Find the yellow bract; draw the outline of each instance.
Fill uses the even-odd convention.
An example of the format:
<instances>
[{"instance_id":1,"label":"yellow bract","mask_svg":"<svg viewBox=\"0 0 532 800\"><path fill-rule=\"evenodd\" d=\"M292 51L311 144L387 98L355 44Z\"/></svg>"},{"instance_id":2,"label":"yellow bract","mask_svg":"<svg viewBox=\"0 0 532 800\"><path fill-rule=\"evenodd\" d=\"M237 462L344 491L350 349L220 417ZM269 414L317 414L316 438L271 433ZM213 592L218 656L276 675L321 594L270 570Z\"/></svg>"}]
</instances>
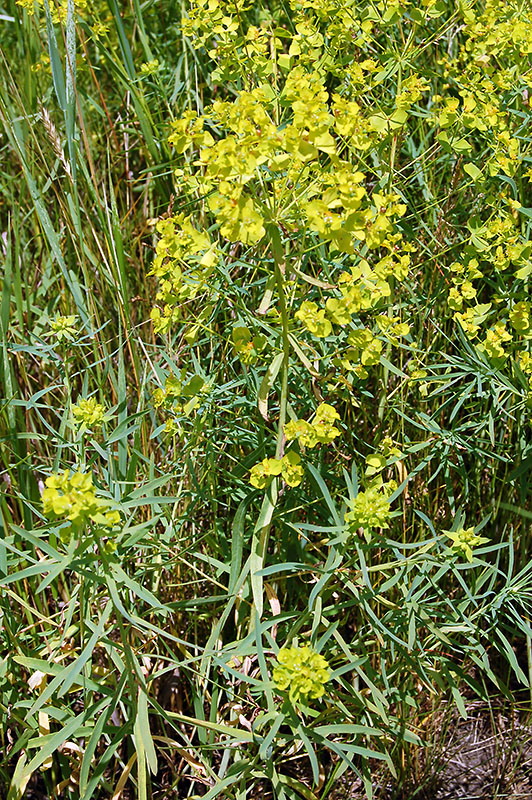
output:
<instances>
[{"instance_id":1,"label":"yellow bract","mask_svg":"<svg viewBox=\"0 0 532 800\"><path fill-rule=\"evenodd\" d=\"M474 527L470 527L466 529L462 527L454 532L446 532L446 534L452 541L451 549L455 550L459 554L463 555L467 561L472 562L473 558L473 547L483 544L489 541L487 537L482 537L475 533Z\"/></svg>"},{"instance_id":2,"label":"yellow bract","mask_svg":"<svg viewBox=\"0 0 532 800\"><path fill-rule=\"evenodd\" d=\"M292 420L284 426L285 437L289 440L297 439L302 446L311 449L319 443L329 443L342 433L334 424L341 417L331 405L323 403L318 406L314 418L311 423L304 420Z\"/></svg>"},{"instance_id":3,"label":"yellow bract","mask_svg":"<svg viewBox=\"0 0 532 800\"><path fill-rule=\"evenodd\" d=\"M299 485L304 475L304 470L300 462L300 456L291 450L280 459L272 458L266 458L258 464L253 466L250 472L249 480L252 486L259 489L263 489L267 487L273 477L281 475L287 485L294 487Z\"/></svg>"},{"instance_id":4,"label":"yellow bract","mask_svg":"<svg viewBox=\"0 0 532 800\"><path fill-rule=\"evenodd\" d=\"M72 408L72 412L76 423L83 428L101 424L104 420L105 416L105 410L104 406L98 403L93 396L87 399L83 398L79 398L77 402Z\"/></svg>"},{"instance_id":5,"label":"yellow bract","mask_svg":"<svg viewBox=\"0 0 532 800\"><path fill-rule=\"evenodd\" d=\"M78 332L76 326L78 319L78 315L69 315L67 316L56 316L55 319L50 321L50 330L49 335L53 335L58 341L64 340L71 341L78 336Z\"/></svg>"},{"instance_id":6,"label":"yellow bract","mask_svg":"<svg viewBox=\"0 0 532 800\"><path fill-rule=\"evenodd\" d=\"M60 530L62 538L68 538L72 532L79 532L89 521L104 527L110 527L120 522L120 515L118 511L110 509L110 501L98 496L92 480L92 475L78 471L71 474L68 469L61 473L53 474L46 479L45 488L42 494L43 513L53 519L64 519L70 521L71 525Z\"/></svg>"},{"instance_id":7,"label":"yellow bract","mask_svg":"<svg viewBox=\"0 0 532 800\"><path fill-rule=\"evenodd\" d=\"M328 663L325 658L307 646L300 647L282 648L277 655L277 664L274 669L272 676L274 684L279 691L288 691L289 701L296 702L321 698L325 692L325 684L329 679L330 675Z\"/></svg>"}]
</instances>

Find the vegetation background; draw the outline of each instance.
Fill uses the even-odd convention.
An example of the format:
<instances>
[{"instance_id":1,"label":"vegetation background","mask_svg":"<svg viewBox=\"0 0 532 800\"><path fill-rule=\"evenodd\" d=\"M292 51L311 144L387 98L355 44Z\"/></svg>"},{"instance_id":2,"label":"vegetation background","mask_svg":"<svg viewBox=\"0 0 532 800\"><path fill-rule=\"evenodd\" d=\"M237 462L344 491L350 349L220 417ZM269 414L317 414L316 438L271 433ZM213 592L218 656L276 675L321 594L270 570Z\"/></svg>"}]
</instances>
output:
<instances>
[{"instance_id":1,"label":"vegetation background","mask_svg":"<svg viewBox=\"0 0 532 800\"><path fill-rule=\"evenodd\" d=\"M170 0L4 0L0 3L1 465L0 796L8 798L244 798L440 797L451 732L477 712L502 736L483 785L462 787L476 797L532 797L531 785L517 781L524 760L532 687L530 484L532 479L531 154L532 12L528 1L512 0L423 0L419 3L340 0L195 0L181 4Z\"/></svg>"}]
</instances>

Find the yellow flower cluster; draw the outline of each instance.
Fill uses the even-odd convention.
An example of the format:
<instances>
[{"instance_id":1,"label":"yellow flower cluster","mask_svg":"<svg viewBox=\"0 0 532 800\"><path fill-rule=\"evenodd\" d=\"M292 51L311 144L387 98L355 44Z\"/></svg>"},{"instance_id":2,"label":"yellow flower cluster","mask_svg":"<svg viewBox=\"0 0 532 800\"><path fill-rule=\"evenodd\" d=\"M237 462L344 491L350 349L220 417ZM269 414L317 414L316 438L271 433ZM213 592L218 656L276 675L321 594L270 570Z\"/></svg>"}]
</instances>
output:
<instances>
[{"instance_id":1,"label":"yellow flower cluster","mask_svg":"<svg viewBox=\"0 0 532 800\"><path fill-rule=\"evenodd\" d=\"M478 349L485 352L488 357L494 359L500 359L505 358L507 354L504 349L504 343L512 340L512 336L508 332L503 322L497 322L494 326L486 332L485 339L478 345Z\"/></svg>"},{"instance_id":2,"label":"yellow flower cluster","mask_svg":"<svg viewBox=\"0 0 532 800\"><path fill-rule=\"evenodd\" d=\"M141 63L140 71L143 76L148 76L156 73L160 68L160 63L158 59L154 59L147 62Z\"/></svg>"},{"instance_id":3,"label":"yellow flower cluster","mask_svg":"<svg viewBox=\"0 0 532 800\"><path fill-rule=\"evenodd\" d=\"M181 23L182 30L185 36L190 39L194 47L198 48L204 45L211 36L218 36L223 43L225 36L230 36L238 30L238 13L244 8L244 2L240 0L230 4L219 0L193 0L187 11L187 16L182 18ZM235 20L231 14L236 14Z\"/></svg>"},{"instance_id":4,"label":"yellow flower cluster","mask_svg":"<svg viewBox=\"0 0 532 800\"><path fill-rule=\"evenodd\" d=\"M290 26L274 25L265 13L258 21L248 0L194 0L181 25L196 47L204 47L215 62L213 82L242 88L205 106L200 114L188 109L172 126L169 141L180 161L176 174L180 190L200 207L196 219L179 214L159 222L156 260L152 273L160 280L159 307L152 312L155 331L162 334L191 314L195 299L204 312L226 278L226 260L256 265L272 305L279 287L271 288L272 251L281 258L289 320L282 316L284 340L292 339L295 354L307 333L321 341L302 342L334 379L330 364L342 371L336 387L367 379L373 366L389 365L391 345L408 354L396 374L416 382L422 396L428 393L427 373L410 341L410 319L419 319L402 284L412 275L429 296L439 280L448 320L502 370L513 352L524 366L521 349L532 332L532 317L526 282L532 273L531 246L525 240L524 218L531 215L516 199L524 197L520 182L510 178L530 152L521 129L532 84L528 63L532 47L530 8L516 0L487 0L473 10L468 1L455 8L461 31L451 52L439 47L433 21L446 14L445 4L432 0L421 3L358 3L354 0L289 0ZM406 165L408 152L423 171L419 119L428 120L430 145L441 158L443 182L426 193L431 213L422 224L442 246L433 271L420 258L412 270L413 241L424 209L407 209L415 176ZM297 419L285 424L285 438L309 449L339 437L338 413L324 402L313 420ZM388 526L390 487L379 482L359 494L345 516L350 529ZM262 488L281 474L288 484L296 486L304 472L296 453L278 459L265 459L250 470L251 485ZM407 61L384 60L388 39L399 44L397 23L414 41L424 36L436 52L429 77L414 49ZM242 364L255 365L266 343L249 328L240 324L232 330L230 342ZM393 445L369 457L367 475L378 475L393 455ZM454 223L470 193L477 199L463 227ZM277 311L267 321L272 323L282 323ZM430 83L440 94L427 98ZM428 249L423 233L419 249ZM281 242L275 251L273 231Z\"/></svg>"},{"instance_id":5,"label":"yellow flower cluster","mask_svg":"<svg viewBox=\"0 0 532 800\"><path fill-rule=\"evenodd\" d=\"M60 0L57 2L50 0L49 5L52 22L64 24L67 20L68 0ZM16 0L16 4L27 11L29 15L33 16L37 10L43 11L45 7L44 0ZM88 0L75 0L75 8L78 13L88 7Z\"/></svg>"},{"instance_id":6,"label":"yellow flower cluster","mask_svg":"<svg viewBox=\"0 0 532 800\"><path fill-rule=\"evenodd\" d=\"M171 373L165 380L164 388L159 387L153 391L153 402L155 407L158 408L162 406L167 409L175 406L182 394L182 381L173 375Z\"/></svg>"},{"instance_id":7,"label":"yellow flower cluster","mask_svg":"<svg viewBox=\"0 0 532 800\"><path fill-rule=\"evenodd\" d=\"M368 377L367 367L379 364L383 347L383 343L380 339L376 338L368 328L360 328L350 333L347 340L348 348L337 361L344 369L348 371L352 370L360 379L364 379Z\"/></svg>"},{"instance_id":8,"label":"yellow flower cluster","mask_svg":"<svg viewBox=\"0 0 532 800\"><path fill-rule=\"evenodd\" d=\"M378 448L378 452L370 454L366 458L366 467L365 474L368 476L376 475L384 469L390 459L396 460L401 458L403 454L399 448L394 443L392 438L388 436L383 439Z\"/></svg>"},{"instance_id":9,"label":"yellow flower cluster","mask_svg":"<svg viewBox=\"0 0 532 800\"><path fill-rule=\"evenodd\" d=\"M449 291L448 302L449 308L456 311L461 311L465 302L476 299L477 291L472 281L482 278L482 273L479 269L479 263L477 258L472 258L464 262L453 262L450 267L453 285Z\"/></svg>"},{"instance_id":10,"label":"yellow flower cluster","mask_svg":"<svg viewBox=\"0 0 532 800\"><path fill-rule=\"evenodd\" d=\"M530 335L532 326L531 313L531 304L527 301L522 301L515 304L509 314L509 320L512 326L517 333L526 336Z\"/></svg>"},{"instance_id":11,"label":"yellow flower cluster","mask_svg":"<svg viewBox=\"0 0 532 800\"><path fill-rule=\"evenodd\" d=\"M154 391L152 397L155 408L163 408L169 415L165 421L165 433L169 436L181 435L182 430L180 418L190 416L200 405L204 396L209 393L209 386L201 375L196 374L187 379L186 369L182 369L180 378L170 373L165 380L164 387L157 387Z\"/></svg>"},{"instance_id":12,"label":"yellow flower cluster","mask_svg":"<svg viewBox=\"0 0 532 800\"><path fill-rule=\"evenodd\" d=\"M195 298L206 289L208 281L218 260L217 252L207 232L197 230L192 221L191 216L177 215L159 221L156 227L160 237L156 246L156 254L150 274L159 278L159 290L156 297L162 307L155 307L150 314L156 333L166 333L174 322L181 320L181 308L185 302Z\"/></svg>"},{"instance_id":13,"label":"yellow flower cluster","mask_svg":"<svg viewBox=\"0 0 532 800\"><path fill-rule=\"evenodd\" d=\"M209 196L208 203L219 225L220 234L230 241L253 245L264 236L266 220L273 222L282 217L284 226L297 227L303 221L334 249L354 254L356 245L364 240L369 247L379 247L394 230L393 219L403 215L406 207L395 194L374 193L366 203L365 175L340 156L344 152L346 140L356 148L358 143L357 134L347 119L353 119L354 109L339 94L329 98L322 75L298 65L288 72L280 97L262 87L240 92L233 102L215 101L200 119L191 110L175 123L169 141L180 154L192 148L200 151L194 174L184 181ZM275 120L275 99L292 110L288 124L279 125ZM206 122L226 132L216 142L205 128ZM319 163L320 153L329 156L330 162L326 168ZM262 196L267 185L275 201Z\"/></svg>"},{"instance_id":14,"label":"yellow flower cluster","mask_svg":"<svg viewBox=\"0 0 532 800\"><path fill-rule=\"evenodd\" d=\"M265 336L258 334L253 336L252 332L245 326L236 326L232 331L232 340L235 352L243 364L252 364L256 362L261 352L266 347L267 341Z\"/></svg>"},{"instance_id":15,"label":"yellow flower cluster","mask_svg":"<svg viewBox=\"0 0 532 800\"><path fill-rule=\"evenodd\" d=\"M287 485L294 487L298 486L303 478L304 472L300 457L297 453L290 451L280 459L272 458L266 458L260 463L255 465L251 468L249 480L252 486L259 489L263 489L267 487L272 478L280 475Z\"/></svg>"},{"instance_id":16,"label":"yellow flower cluster","mask_svg":"<svg viewBox=\"0 0 532 800\"><path fill-rule=\"evenodd\" d=\"M389 528L388 521L391 513L389 497L397 487L396 481L391 481L385 484L378 480L365 491L359 492L355 498L348 503L349 509L345 514L344 521L349 531L355 533L360 527L366 532L373 528Z\"/></svg>"},{"instance_id":17,"label":"yellow flower cluster","mask_svg":"<svg viewBox=\"0 0 532 800\"><path fill-rule=\"evenodd\" d=\"M50 331L48 335L52 335L59 341L65 340L67 341L71 341L77 337L78 333L76 327L78 316L76 315L72 315L64 316L60 315L55 317L55 319L50 321Z\"/></svg>"},{"instance_id":18,"label":"yellow flower cluster","mask_svg":"<svg viewBox=\"0 0 532 800\"><path fill-rule=\"evenodd\" d=\"M302 419L292 420L285 425L284 430L285 435L288 440L292 440L297 439L300 445L310 449L316 446L320 443L330 443L341 434L340 430L335 426L335 422L340 419L340 416L333 406L326 403L321 403L316 410L314 418L311 422Z\"/></svg>"},{"instance_id":19,"label":"yellow flower cluster","mask_svg":"<svg viewBox=\"0 0 532 800\"><path fill-rule=\"evenodd\" d=\"M288 690L288 697L292 703L305 702L322 697L325 692L325 684L330 678L329 666L327 660L308 646L282 648L277 655L277 664L273 670L272 678L277 689L283 692Z\"/></svg>"},{"instance_id":20,"label":"yellow flower cluster","mask_svg":"<svg viewBox=\"0 0 532 800\"><path fill-rule=\"evenodd\" d=\"M528 380L528 394L527 399L529 408L532 402L532 353L529 351L524 351L519 354L518 366Z\"/></svg>"},{"instance_id":21,"label":"yellow flower cluster","mask_svg":"<svg viewBox=\"0 0 532 800\"><path fill-rule=\"evenodd\" d=\"M120 515L118 511L110 509L110 501L97 496L91 475L78 471L72 474L66 469L63 473L53 474L46 479L45 488L42 494L43 513L52 519L64 519L70 521L71 525L67 528L61 530L61 537L67 537L73 531L78 532L89 522L105 527L110 527L120 522Z\"/></svg>"},{"instance_id":22,"label":"yellow flower cluster","mask_svg":"<svg viewBox=\"0 0 532 800\"><path fill-rule=\"evenodd\" d=\"M184 111L183 116L179 119L172 122L172 132L168 137L168 142L178 154L184 153L194 146L199 147L212 146L214 141L210 133L204 130L205 119L198 116L196 111L192 110Z\"/></svg>"},{"instance_id":23,"label":"yellow flower cluster","mask_svg":"<svg viewBox=\"0 0 532 800\"><path fill-rule=\"evenodd\" d=\"M394 14L367 19L355 3L331 2L327 7L296 3L293 34L280 40L268 24L246 26L248 6L245 2L230 3L226 0L194 0L181 25L195 47L205 46L217 64L216 79L234 80L238 74L249 88L237 92L231 101L216 100L200 115L189 109L174 123L168 140L177 154L186 156L175 173L182 191L205 199L208 220L202 219L201 229L182 215L163 220L156 227L161 236L152 273L160 279L159 306L151 313L156 333L165 333L183 318L183 303L212 288L208 283L219 254L206 231L214 218L220 239L249 246L259 245L270 226L281 227L289 236L305 229L335 251L357 258L358 264L341 276L336 296L327 298L324 309L312 299L304 300L294 315L310 333L322 339L332 334L335 325L348 326L353 315L392 298L391 283L405 280L408 274L413 246L404 242L397 222L406 213L406 204L396 192L376 189L368 193L368 176L358 167L360 156L407 123L409 107L420 100L427 87L423 78L415 72L404 75L394 106L381 118L363 97L379 65L372 59L354 60L354 50L369 39L376 19L385 28L393 23ZM331 93L327 87L328 71L349 75L348 87ZM325 54L325 41L345 55L314 64ZM385 250L370 263L360 256L359 247ZM248 70L258 79L258 85L248 85ZM239 352L254 349L247 341ZM267 78L275 72L275 82Z\"/></svg>"},{"instance_id":24,"label":"yellow flower cluster","mask_svg":"<svg viewBox=\"0 0 532 800\"><path fill-rule=\"evenodd\" d=\"M454 532L446 532L446 534L452 541L451 549L464 556L468 562L472 562L473 558L473 547L483 544L489 541L487 537L482 537L475 533L474 527L470 527L466 529L462 527Z\"/></svg>"},{"instance_id":25,"label":"yellow flower cluster","mask_svg":"<svg viewBox=\"0 0 532 800\"><path fill-rule=\"evenodd\" d=\"M329 297L325 303L325 308L321 308L313 301L303 301L295 316L311 334L319 338L325 338L333 333L333 325L344 327L350 324L354 315L374 307L391 296L390 276L397 280L403 280L407 277L411 247L404 245L405 252L398 258L391 254L383 257L372 269L366 259L362 260L348 272L342 272L338 281L338 290L341 296ZM349 333L347 341L348 348L335 363L347 370L353 370L359 378L368 378L366 367L379 363L382 350L382 341L375 337L369 328L360 328ZM376 322L381 333L393 344L397 345L399 338L408 335L410 328L408 324L401 322L400 318L382 314L377 316ZM393 237L392 241L395 248L398 244L398 237Z\"/></svg>"},{"instance_id":26,"label":"yellow flower cluster","mask_svg":"<svg viewBox=\"0 0 532 800\"><path fill-rule=\"evenodd\" d=\"M72 411L75 422L83 430L97 425L101 425L105 418L105 410L104 406L98 403L94 397L89 398L79 398L76 404L72 406Z\"/></svg>"},{"instance_id":27,"label":"yellow flower cluster","mask_svg":"<svg viewBox=\"0 0 532 800\"><path fill-rule=\"evenodd\" d=\"M332 325L330 320L326 318L326 311L323 309L319 309L316 303L311 301L304 301L299 309L294 316L303 323L306 329L315 336L321 338L329 336L332 332Z\"/></svg>"},{"instance_id":28,"label":"yellow flower cluster","mask_svg":"<svg viewBox=\"0 0 532 800\"><path fill-rule=\"evenodd\" d=\"M468 308L463 312L456 312L453 317L460 325L469 338L474 338L480 330L482 325L485 321L491 308L491 303L485 304L477 304Z\"/></svg>"}]
</instances>

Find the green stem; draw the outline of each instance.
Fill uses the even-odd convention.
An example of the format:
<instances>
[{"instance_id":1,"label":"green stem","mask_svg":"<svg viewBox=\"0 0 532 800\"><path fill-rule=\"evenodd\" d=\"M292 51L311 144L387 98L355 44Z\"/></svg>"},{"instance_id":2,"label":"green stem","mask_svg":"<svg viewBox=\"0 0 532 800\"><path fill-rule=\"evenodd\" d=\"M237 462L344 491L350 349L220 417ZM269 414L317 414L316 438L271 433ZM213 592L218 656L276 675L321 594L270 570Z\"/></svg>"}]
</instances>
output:
<instances>
[{"instance_id":1,"label":"green stem","mask_svg":"<svg viewBox=\"0 0 532 800\"><path fill-rule=\"evenodd\" d=\"M127 681L131 699L132 707L130 718L132 719L136 718L137 710L137 701L139 682L136 666L131 651L131 647L123 622L122 613L113 599L113 604L116 621L119 629ZM110 575L110 564L109 559L100 540L98 538L97 545L105 575Z\"/></svg>"},{"instance_id":2,"label":"green stem","mask_svg":"<svg viewBox=\"0 0 532 800\"><path fill-rule=\"evenodd\" d=\"M275 228L275 232L272 236L272 249L274 254L276 283L278 291L282 330L283 361L281 371L281 392L279 418L276 451L276 458L280 458L283 452L284 442L284 427L286 422L288 398L288 377L290 352L289 331L288 327L289 321L284 288L284 257L282 251L282 247L278 231Z\"/></svg>"},{"instance_id":3,"label":"green stem","mask_svg":"<svg viewBox=\"0 0 532 800\"><path fill-rule=\"evenodd\" d=\"M281 371L281 387L280 406L275 456L278 460L283 456L284 442L284 428L287 416L288 394L288 379L290 348L288 330L289 320L285 296L284 277L285 270L284 255L281 240L277 226L271 225L268 230L274 262L276 284L278 293L282 330L283 361ZM274 478L267 490L264 497L259 516L252 539L250 561L250 576L253 598L253 604L250 617L250 630L254 630L256 614L260 620L263 609L263 578L258 574L263 568L267 550L273 515L278 499L278 479Z\"/></svg>"},{"instance_id":4,"label":"green stem","mask_svg":"<svg viewBox=\"0 0 532 800\"><path fill-rule=\"evenodd\" d=\"M395 165L397 143L402 133L398 132L393 135L391 147L388 183L388 193L392 192L393 186L393 176ZM397 78L396 97L400 95L402 83L402 69L400 63L398 67Z\"/></svg>"},{"instance_id":5,"label":"green stem","mask_svg":"<svg viewBox=\"0 0 532 800\"><path fill-rule=\"evenodd\" d=\"M389 367L383 366L383 384L379 400L378 411L378 418L381 422L384 417L388 396ZM392 275L388 280L389 280L391 292L390 299L390 304L387 310L387 314L389 317L393 316L393 298L395 281ZM389 340L386 346L385 355L388 361L390 361L392 354L392 346Z\"/></svg>"},{"instance_id":6,"label":"green stem","mask_svg":"<svg viewBox=\"0 0 532 800\"><path fill-rule=\"evenodd\" d=\"M526 636L526 642L527 662L528 668L529 686L531 706L532 706L532 638L528 633ZM530 626L530 619L526 619L529 626Z\"/></svg>"}]
</instances>

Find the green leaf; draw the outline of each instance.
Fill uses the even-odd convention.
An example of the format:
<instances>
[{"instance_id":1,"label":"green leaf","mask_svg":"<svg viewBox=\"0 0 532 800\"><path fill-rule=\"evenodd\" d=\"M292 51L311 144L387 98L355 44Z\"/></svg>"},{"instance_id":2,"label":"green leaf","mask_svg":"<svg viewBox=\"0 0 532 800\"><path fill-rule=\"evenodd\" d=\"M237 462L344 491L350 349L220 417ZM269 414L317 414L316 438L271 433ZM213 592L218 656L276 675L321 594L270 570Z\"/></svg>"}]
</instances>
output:
<instances>
[{"instance_id":1,"label":"green leaf","mask_svg":"<svg viewBox=\"0 0 532 800\"><path fill-rule=\"evenodd\" d=\"M49 0L44 0L44 7L46 19L48 46L53 83L58 103L62 111L66 113L67 103L67 98L64 75L61 57L57 45L54 28L52 21Z\"/></svg>"},{"instance_id":2,"label":"green leaf","mask_svg":"<svg viewBox=\"0 0 532 800\"><path fill-rule=\"evenodd\" d=\"M265 493L259 516L252 535L251 550L249 562L250 568L250 577L254 607L260 620L263 610L263 578L261 572L263 568L266 554L269 532L278 497L277 490L277 479L274 478ZM251 623L254 624L254 620L251 616Z\"/></svg>"},{"instance_id":3,"label":"green leaf","mask_svg":"<svg viewBox=\"0 0 532 800\"><path fill-rule=\"evenodd\" d=\"M143 755L152 774L156 775L158 767L157 757L150 729L148 710L148 701L146 691L141 687L139 687L137 710L137 715L134 726L134 733L138 756L139 763Z\"/></svg>"},{"instance_id":4,"label":"green leaf","mask_svg":"<svg viewBox=\"0 0 532 800\"><path fill-rule=\"evenodd\" d=\"M51 735L43 746L22 770L21 777L21 783L30 776L66 741L75 735L78 730L83 727L84 723L104 708L110 702L110 698L104 698L90 708L85 710L81 713L72 719L57 732Z\"/></svg>"},{"instance_id":5,"label":"green leaf","mask_svg":"<svg viewBox=\"0 0 532 800\"><path fill-rule=\"evenodd\" d=\"M246 514L251 503L259 493L258 491L249 494L241 501L233 518L231 548L231 557L228 593L230 595L234 593L236 585L241 568Z\"/></svg>"},{"instance_id":6,"label":"green leaf","mask_svg":"<svg viewBox=\"0 0 532 800\"><path fill-rule=\"evenodd\" d=\"M267 369L260 386L258 396L258 408L261 415L266 421L269 421L268 412L268 397L276 378L283 363L284 353L280 353L275 356Z\"/></svg>"},{"instance_id":7,"label":"green leaf","mask_svg":"<svg viewBox=\"0 0 532 800\"><path fill-rule=\"evenodd\" d=\"M476 182L483 177L482 171L473 163L466 163L463 167L464 171Z\"/></svg>"}]
</instances>

